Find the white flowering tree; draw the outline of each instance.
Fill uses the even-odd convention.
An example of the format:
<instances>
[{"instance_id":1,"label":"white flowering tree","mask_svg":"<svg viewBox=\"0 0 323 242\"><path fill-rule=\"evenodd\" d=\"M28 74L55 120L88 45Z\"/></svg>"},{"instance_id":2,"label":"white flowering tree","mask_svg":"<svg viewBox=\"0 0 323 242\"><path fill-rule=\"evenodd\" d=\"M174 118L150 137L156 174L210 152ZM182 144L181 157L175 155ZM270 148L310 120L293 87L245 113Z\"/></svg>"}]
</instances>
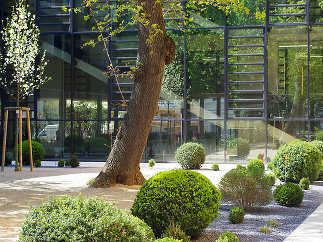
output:
<instances>
[{"instance_id":1,"label":"white flowering tree","mask_svg":"<svg viewBox=\"0 0 323 242\"><path fill-rule=\"evenodd\" d=\"M38 28L35 24L35 17L29 10L25 0L19 0L13 8L12 14L10 19L7 19L7 25L2 32L2 37L5 47L5 52L3 58L3 64L1 69L3 78L0 82L6 90L16 99L17 106L19 108L20 100L28 95L32 95L35 88L40 88L38 87L50 78L43 78L44 69L48 63L45 60L45 51L41 56L41 50L39 46L39 38L40 32ZM16 91L9 87L16 86Z\"/></svg>"}]
</instances>

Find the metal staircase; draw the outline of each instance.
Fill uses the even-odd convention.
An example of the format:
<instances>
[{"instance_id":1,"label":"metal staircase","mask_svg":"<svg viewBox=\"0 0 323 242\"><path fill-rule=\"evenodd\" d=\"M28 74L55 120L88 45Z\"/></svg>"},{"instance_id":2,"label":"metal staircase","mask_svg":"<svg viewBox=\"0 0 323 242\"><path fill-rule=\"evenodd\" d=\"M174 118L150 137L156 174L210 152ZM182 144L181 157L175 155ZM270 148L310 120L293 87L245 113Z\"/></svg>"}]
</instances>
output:
<instances>
[{"instance_id":1,"label":"metal staircase","mask_svg":"<svg viewBox=\"0 0 323 242\"><path fill-rule=\"evenodd\" d=\"M266 60L265 56L267 47L266 46L266 35L264 26L250 26L246 27L242 26L236 27L226 27L225 30L226 39L225 44L225 62L226 66L225 70L226 80L226 105L227 103L226 114L228 119L253 119L251 118L260 119L265 118L265 90L267 76L265 71L266 67Z\"/></svg>"}]
</instances>

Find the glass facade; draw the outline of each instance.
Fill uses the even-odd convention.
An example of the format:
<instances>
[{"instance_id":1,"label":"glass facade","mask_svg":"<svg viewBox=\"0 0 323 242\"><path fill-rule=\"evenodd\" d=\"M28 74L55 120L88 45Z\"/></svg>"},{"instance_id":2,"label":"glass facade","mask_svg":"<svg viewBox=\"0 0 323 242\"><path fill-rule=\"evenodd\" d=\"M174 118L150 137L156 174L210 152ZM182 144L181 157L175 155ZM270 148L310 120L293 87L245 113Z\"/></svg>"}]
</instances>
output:
<instances>
[{"instance_id":1,"label":"glass facade","mask_svg":"<svg viewBox=\"0 0 323 242\"><path fill-rule=\"evenodd\" d=\"M298 139L313 140L317 132L323 129L323 13L318 1L298 0L246 0L244 5L254 12L260 11L268 13L263 21L236 11L226 17L221 11L209 6L202 13L183 1L182 6L190 17L190 21L185 24L173 16L169 16L165 13L167 32L176 42L177 52L174 62L165 68L165 74L157 112L148 139L143 159L155 158L159 163L174 160L174 151L184 142L200 142L205 147L208 162L219 162L240 161L239 148L232 146L232 140L239 138L247 141L250 147L250 153L242 159L252 159L262 154L272 160L277 150L282 144ZM33 138L44 145L47 159L67 158L72 154L77 154L81 160L105 160L109 152L125 112L133 84L131 76L121 75L135 65L138 41L136 28L131 27L111 39L108 50L111 58L108 58L103 45L98 44L94 47L82 47L83 44L98 36L92 30L93 22L83 20L86 10L78 14L62 11L62 7L69 8L80 6L81 0L29 0L30 5L41 31L41 46L47 53L48 66L45 73L52 79L35 91L34 95L23 101L21 105L31 107ZM14 143L15 118L12 113L9 119L7 149L13 149ZM0 0L0 18L4 20L10 15L12 1ZM15 104L3 89L1 95L1 118L4 117L4 108ZM120 74L113 77L104 74L111 63L118 68ZM179 32L178 27L187 29ZM104 17L108 12L97 16Z\"/></svg>"}]
</instances>

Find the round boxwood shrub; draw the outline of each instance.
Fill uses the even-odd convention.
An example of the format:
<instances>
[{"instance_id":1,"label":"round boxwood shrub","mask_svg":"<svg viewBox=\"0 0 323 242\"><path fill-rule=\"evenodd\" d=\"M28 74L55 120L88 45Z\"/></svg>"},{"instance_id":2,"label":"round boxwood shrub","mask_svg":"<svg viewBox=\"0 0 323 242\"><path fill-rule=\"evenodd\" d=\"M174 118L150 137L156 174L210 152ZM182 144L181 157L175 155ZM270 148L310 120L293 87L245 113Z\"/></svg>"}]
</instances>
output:
<instances>
[{"instance_id":1,"label":"round boxwood shrub","mask_svg":"<svg viewBox=\"0 0 323 242\"><path fill-rule=\"evenodd\" d=\"M275 156L273 163L275 167L274 171L276 177L282 181L287 181L294 182L298 183L301 179L308 176L311 182L318 178L321 166L322 155L321 154L317 147L310 142L303 142L298 140L286 144L279 148Z\"/></svg>"},{"instance_id":2,"label":"round boxwood shrub","mask_svg":"<svg viewBox=\"0 0 323 242\"><path fill-rule=\"evenodd\" d=\"M215 241L218 242L237 242L237 236L233 233L230 232L230 231L226 231L228 232L221 234L219 238Z\"/></svg>"},{"instance_id":3,"label":"round boxwood shrub","mask_svg":"<svg viewBox=\"0 0 323 242\"><path fill-rule=\"evenodd\" d=\"M237 165L237 168L231 170L224 175L221 179L219 185L219 189L221 193L223 200L231 201L244 209L250 209L253 207L261 205L265 205L269 203L272 195L271 186L268 180L265 176L264 172L262 172L262 169L253 169L249 170L241 165Z\"/></svg>"},{"instance_id":4,"label":"round boxwood shrub","mask_svg":"<svg viewBox=\"0 0 323 242\"><path fill-rule=\"evenodd\" d=\"M310 181L308 177L306 178L302 178L299 183L300 188L304 190L308 190L309 189Z\"/></svg>"},{"instance_id":5,"label":"round boxwood shrub","mask_svg":"<svg viewBox=\"0 0 323 242\"><path fill-rule=\"evenodd\" d=\"M140 219L128 214L124 211L120 210L104 201L94 197L89 198L79 197L73 198L69 196L53 198L49 201L44 203L39 207L33 207L30 212L26 215L20 235L19 241L108 241L153 241L155 238L151 229Z\"/></svg>"},{"instance_id":6,"label":"round boxwood shrub","mask_svg":"<svg viewBox=\"0 0 323 242\"><path fill-rule=\"evenodd\" d=\"M38 160L42 160L44 157L45 151L43 145L36 141L31 141L32 147L33 161ZM30 156L29 147L29 142L30 141L26 140L22 142L22 153L23 165L30 165L30 161L29 154ZM13 150L13 154L15 157L15 154L16 146ZM18 146L18 153L19 151L19 144Z\"/></svg>"},{"instance_id":7,"label":"round boxwood shrub","mask_svg":"<svg viewBox=\"0 0 323 242\"><path fill-rule=\"evenodd\" d=\"M176 160L183 169L198 169L200 168L203 163L204 165L206 155L204 147L200 144L191 142L189 142L182 145L176 150L175 154L175 158Z\"/></svg>"},{"instance_id":8,"label":"round boxwood shrub","mask_svg":"<svg viewBox=\"0 0 323 242\"><path fill-rule=\"evenodd\" d=\"M273 193L273 197L275 201L279 204L283 206L289 206L287 207L297 206L301 204L303 199L304 194L301 188L297 185L290 182L287 182L287 183L277 186Z\"/></svg>"},{"instance_id":9,"label":"round boxwood shrub","mask_svg":"<svg viewBox=\"0 0 323 242\"><path fill-rule=\"evenodd\" d=\"M217 163L213 163L211 167L211 169L215 171L219 171L219 165Z\"/></svg>"},{"instance_id":10,"label":"round boxwood shrub","mask_svg":"<svg viewBox=\"0 0 323 242\"><path fill-rule=\"evenodd\" d=\"M323 156L323 141L317 140L313 140L315 141L310 142L317 147L320 151Z\"/></svg>"},{"instance_id":11,"label":"round boxwood shrub","mask_svg":"<svg viewBox=\"0 0 323 242\"><path fill-rule=\"evenodd\" d=\"M234 224L241 223L244 219L244 217L245 213L243 209L237 206L236 206L231 209L230 208L229 217L230 222L232 222Z\"/></svg>"},{"instance_id":12,"label":"round boxwood shrub","mask_svg":"<svg viewBox=\"0 0 323 242\"><path fill-rule=\"evenodd\" d=\"M64 167L65 163L65 160L64 159L60 159L58 162L58 166L60 167Z\"/></svg>"},{"instance_id":13,"label":"round boxwood shrub","mask_svg":"<svg viewBox=\"0 0 323 242\"><path fill-rule=\"evenodd\" d=\"M41 160L35 160L34 162L34 166L37 167L41 167Z\"/></svg>"},{"instance_id":14,"label":"round boxwood shrub","mask_svg":"<svg viewBox=\"0 0 323 242\"><path fill-rule=\"evenodd\" d=\"M80 163L77 157L78 156L72 155L70 158L69 163L72 168L74 168L79 167Z\"/></svg>"},{"instance_id":15,"label":"round boxwood shrub","mask_svg":"<svg viewBox=\"0 0 323 242\"><path fill-rule=\"evenodd\" d=\"M179 225L186 235L195 237L199 235L218 215L221 194L208 178L194 171L178 170L172 170L159 173L147 180L139 191L131 209L132 214L144 220L153 230L158 238L164 230L173 222Z\"/></svg>"},{"instance_id":16,"label":"round boxwood shrub","mask_svg":"<svg viewBox=\"0 0 323 242\"><path fill-rule=\"evenodd\" d=\"M229 151L229 153L234 153L236 150L237 158L245 158L249 155L250 151L250 146L248 140L247 140L243 138L232 138L234 139L229 139L227 142L228 147Z\"/></svg>"},{"instance_id":17,"label":"round boxwood shrub","mask_svg":"<svg viewBox=\"0 0 323 242\"><path fill-rule=\"evenodd\" d=\"M260 169L264 170L264 164L262 160L260 159L251 159L253 160L249 160L247 164L248 169L253 169L253 167L256 167Z\"/></svg>"},{"instance_id":18,"label":"round boxwood shrub","mask_svg":"<svg viewBox=\"0 0 323 242\"><path fill-rule=\"evenodd\" d=\"M322 132L318 132L316 136L316 140L323 141L323 132L321 131Z\"/></svg>"}]
</instances>

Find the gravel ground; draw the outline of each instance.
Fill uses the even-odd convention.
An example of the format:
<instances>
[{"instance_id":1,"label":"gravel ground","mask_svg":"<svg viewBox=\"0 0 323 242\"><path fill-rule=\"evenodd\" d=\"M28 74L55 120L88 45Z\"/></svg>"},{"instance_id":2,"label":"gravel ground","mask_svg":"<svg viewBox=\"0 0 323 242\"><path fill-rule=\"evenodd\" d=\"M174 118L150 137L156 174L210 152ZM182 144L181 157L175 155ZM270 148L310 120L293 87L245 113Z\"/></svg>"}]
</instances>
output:
<instances>
[{"instance_id":1,"label":"gravel ground","mask_svg":"<svg viewBox=\"0 0 323 242\"><path fill-rule=\"evenodd\" d=\"M205 231L197 241L215 241L219 234L229 231L235 233L238 237L238 241L258 242L275 242L282 241L287 238L289 234L299 226L323 201L323 182L316 182L315 184L310 186L310 190L305 191L303 202L299 207L285 207L279 205L273 201L267 205L250 212L246 212L244 221L240 224L231 224L228 219L229 211L233 206L233 204L225 203L221 203L218 217ZM262 233L260 227L266 225L269 220L273 220L277 222L278 226L276 227L271 227L271 231L268 233Z\"/></svg>"}]
</instances>

